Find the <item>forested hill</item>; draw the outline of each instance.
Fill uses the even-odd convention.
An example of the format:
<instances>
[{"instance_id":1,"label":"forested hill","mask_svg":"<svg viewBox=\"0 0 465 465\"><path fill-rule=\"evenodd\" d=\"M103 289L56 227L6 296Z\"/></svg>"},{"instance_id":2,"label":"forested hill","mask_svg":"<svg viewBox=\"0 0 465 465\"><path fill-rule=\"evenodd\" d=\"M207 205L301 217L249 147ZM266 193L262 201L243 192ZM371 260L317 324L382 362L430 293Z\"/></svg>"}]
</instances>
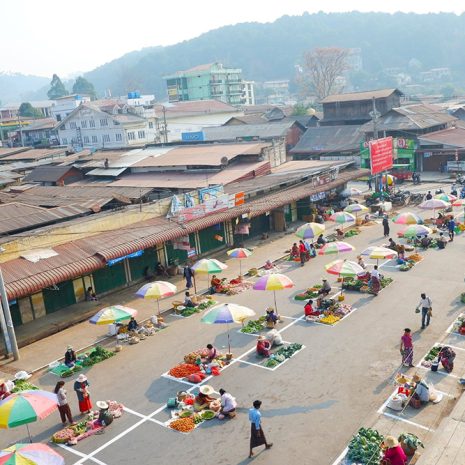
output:
<instances>
[{"instance_id":1,"label":"forested hill","mask_svg":"<svg viewBox=\"0 0 465 465\"><path fill-rule=\"evenodd\" d=\"M99 93L109 88L114 96L136 88L145 92L154 92L159 99L167 93L161 76L200 64L219 61L226 65L243 68L245 78L259 81L275 79L292 79L295 75L295 67L305 51L316 47L335 46L362 49L364 72L359 81L370 86L372 78L377 75L375 84L384 85L382 71L386 68L400 68L406 71L413 67L417 71L440 67L449 67L455 76L465 82L465 49L465 15L458 16L448 13L422 15L410 13L398 13L394 14L353 12L328 14L321 13L298 16L285 16L271 23L243 23L213 30L193 39L170 46L148 48L125 55L90 72L85 75L95 86Z\"/></svg>"}]
</instances>

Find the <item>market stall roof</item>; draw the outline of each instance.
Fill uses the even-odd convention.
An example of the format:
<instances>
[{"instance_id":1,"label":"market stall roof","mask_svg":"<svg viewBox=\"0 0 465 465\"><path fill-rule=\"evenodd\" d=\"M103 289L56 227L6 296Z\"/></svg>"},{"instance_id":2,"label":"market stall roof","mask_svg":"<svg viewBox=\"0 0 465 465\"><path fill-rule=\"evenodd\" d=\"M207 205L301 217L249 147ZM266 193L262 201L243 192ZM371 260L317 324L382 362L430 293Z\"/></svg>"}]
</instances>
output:
<instances>
[{"instance_id":1,"label":"market stall roof","mask_svg":"<svg viewBox=\"0 0 465 465\"><path fill-rule=\"evenodd\" d=\"M461 148L465 148L465 127L454 127L430 133L417 137L421 145L427 145L436 144L451 147Z\"/></svg>"}]
</instances>

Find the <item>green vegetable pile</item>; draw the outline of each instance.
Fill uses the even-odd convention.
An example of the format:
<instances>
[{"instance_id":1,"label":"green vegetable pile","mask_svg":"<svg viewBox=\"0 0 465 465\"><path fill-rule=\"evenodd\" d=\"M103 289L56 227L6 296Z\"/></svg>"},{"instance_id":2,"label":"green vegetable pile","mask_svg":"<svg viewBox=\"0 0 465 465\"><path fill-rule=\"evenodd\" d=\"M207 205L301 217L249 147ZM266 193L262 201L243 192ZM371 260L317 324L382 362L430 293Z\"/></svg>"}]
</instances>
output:
<instances>
[{"instance_id":1,"label":"green vegetable pile","mask_svg":"<svg viewBox=\"0 0 465 465\"><path fill-rule=\"evenodd\" d=\"M60 376L64 378L69 377L70 377L75 373L82 370L82 366L76 364L74 367L69 369L62 372Z\"/></svg>"},{"instance_id":2,"label":"green vegetable pile","mask_svg":"<svg viewBox=\"0 0 465 465\"><path fill-rule=\"evenodd\" d=\"M370 428L360 428L357 434L352 439L349 444L348 449L347 458L354 462L363 464L364 465L377 465L380 463L381 443L383 442L384 438L378 431Z\"/></svg>"},{"instance_id":3,"label":"green vegetable pile","mask_svg":"<svg viewBox=\"0 0 465 465\"><path fill-rule=\"evenodd\" d=\"M273 358L271 358L267 360L265 364L265 367L269 368L273 368L279 364L280 362L277 360Z\"/></svg>"},{"instance_id":4,"label":"green vegetable pile","mask_svg":"<svg viewBox=\"0 0 465 465\"><path fill-rule=\"evenodd\" d=\"M380 279L380 284L383 289L393 282L393 279L388 277L384 277Z\"/></svg>"},{"instance_id":5,"label":"green vegetable pile","mask_svg":"<svg viewBox=\"0 0 465 465\"><path fill-rule=\"evenodd\" d=\"M22 380L19 380L15 381L15 386L12 390L11 392L14 393L23 391L28 390L38 390L39 388L33 384L26 382L28 381Z\"/></svg>"},{"instance_id":6,"label":"green vegetable pile","mask_svg":"<svg viewBox=\"0 0 465 465\"><path fill-rule=\"evenodd\" d=\"M196 414L192 417L193 419L193 420L196 425L201 423L205 420L203 419L201 414Z\"/></svg>"},{"instance_id":7,"label":"green vegetable pile","mask_svg":"<svg viewBox=\"0 0 465 465\"><path fill-rule=\"evenodd\" d=\"M290 344L290 345L282 347L276 351L275 356L279 356L281 355L285 357L285 358L289 358L293 356L295 352L299 351L302 347L302 344L294 343Z\"/></svg>"},{"instance_id":8,"label":"green vegetable pile","mask_svg":"<svg viewBox=\"0 0 465 465\"><path fill-rule=\"evenodd\" d=\"M437 358L437 357L439 353L442 348L441 346L434 346L425 357L425 361L431 361Z\"/></svg>"},{"instance_id":9,"label":"green vegetable pile","mask_svg":"<svg viewBox=\"0 0 465 465\"><path fill-rule=\"evenodd\" d=\"M249 334L253 334L258 333L264 329L263 321L264 322L265 321L265 317L261 317L260 319L256 320L250 320L240 331L243 333Z\"/></svg>"},{"instance_id":10,"label":"green vegetable pile","mask_svg":"<svg viewBox=\"0 0 465 465\"><path fill-rule=\"evenodd\" d=\"M89 354L87 358L83 360L82 364L84 367L88 367L107 359L115 355L115 352L110 351L100 346L96 346L94 350Z\"/></svg>"},{"instance_id":11,"label":"green vegetable pile","mask_svg":"<svg viewBox=\"0 0 465 465\"><path fill-rule=\"evenodd\" d=\"M214 418L215 416L215 412L209 410L205 410L201 415L203 420L210 420Z\"/></svg>"},{"instance_id":12,"label":"green vegetable pile","mask_svg":"<svg viewBox=\"0 0 465 465\"><path fill-rule=\"evenodd\" d=\"M216 301L211 299L207 299L207 300L199 304L198 306L194 307L187 307L183 310L181 312L181 316L186 317L188 317L196 313L199 313L209 307L217 303Z\"/></svg>"}]
</instances>

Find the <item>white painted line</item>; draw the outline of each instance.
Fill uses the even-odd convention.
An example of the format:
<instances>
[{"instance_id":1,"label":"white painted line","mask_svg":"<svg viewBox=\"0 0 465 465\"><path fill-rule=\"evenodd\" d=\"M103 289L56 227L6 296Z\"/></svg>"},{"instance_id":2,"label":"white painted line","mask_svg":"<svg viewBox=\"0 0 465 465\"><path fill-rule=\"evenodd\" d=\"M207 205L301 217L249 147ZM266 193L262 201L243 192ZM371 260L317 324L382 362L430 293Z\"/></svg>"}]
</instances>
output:
<instances>
[{"instance_id":1,"label":"white painted line","mask_svg":"<svg viewBox=\"0 0 465 465\"><path fill-rule=\"evenodd\" d=\"M434 345L437 345L446 346L451 348L455 350L464 351L465 351L465 348L463 348L455 346L445 343L437 343Z\"/></svg>"},{"instance_id":2,"label":"white painted line","mask_svg":"<svg viewBox=\"0 0 465 465\"><path fill-rule=\"evenodd\" d=\"M147 418L147 420L157 424L161 426L166 427L166 425L162 422L153 418Z\"/></svg>"},{"instance_id":3,"label":"white painted line","mask_svg":"<svg viewBox=\"0 0 465 465\"><path fill-rule=\"evenodd\" d=\"M272 368L267 367L263 365L260 365L260 364L247 361L243 360L240 360L239 363L241 363L257 367L271 371L272 371Z\"/></svg>"},{"instance_id":4,"label":"white painted line","mask_svg":"<svg viewBox=\"0 0 465 465\"><path fill-rule=\"evenodd\" d=\"M271 368L272 371L274 371L283 365L288 361L294 357L294 356L300 352L305 348L306 348L303 344L301 348L293 354L290 358L287 358L282 362L275 366L276 367Z\"/></svg>"},{"instance_id":5,"label":"white painted line","mask_svg":"<svg viewBox=\"0 0 465 465\"><path fill-rule=\"evenodd\" d=\"M382 412L382 414L386 416L395 420L401 421L411 425L427 431L434 432L434 430L432 429L415 422L406 419L390 413L386 412Z\"/></svg>"},{"instance_id":6,"label":"white painted line","mask_svg":"<svg viewBox=\"0 0 465 465\"><path fill-rule=\"evenodd\" d=\"M281 319L282 318L294 320L295 320L301 317L295 317L280 315Z\"/></svg>"},{"instance_id":7,"label":"white painted line","mask_svg":"<svg viewBox=\"0 0 465 465\"><path fill-rule=\"evenodd\" d=\"M448 373L443 371L439 371L439 370L435 372L431 370L431 369L420 364L419 364L415 367L430 371L433 373L444 376L448 376L453 378L460 379L460 377L451 373Z\"/></svg>"},{"instance_id":8,"label":"white painted line","mask_svg":"<svg viewBox=\"0 0 465 465\"><path fill-rule=\"evenodd\" d=\"M397 393L397 389L396 389L393 394L390 395L387 399L377 411L378 414L382 414L387 406L391 398L392 397Z\"/></svg>"},{"instance_id":9,"label":"white painted line","mask_svg":"<svg viewBox=\"0 0 465 465\"><path fill-rule=\"evenodd\" d=\"M133 410L126 407L123 407L123 409L124 411L139 417L142 418L147 418L147 416L143 414L137 412Z\"/></svg>"},{"instance_id":10,"label":"white painted line","mask_svg":"<svg viewBox=\"0 0 465 465\"><path fill-rule=\"evenodd\" d=\"M64 444L55 444L57 445L63 449L82 458L85 458L94 462L98 464L99 465L106 465L106 464L98 459L92 457L88 458L87 455L72 448Z\"/></svg>"},{"instance_id":11,"label":"white painted line","mask_svg":"<svg viewBox=\"0 0 465 465\"><path fill-rule=\"evenodd\" d=\"M333 465L340 465L343 459L344 459L348 452L348 447L346 447L343 451L332 464Z\"/></svg>"}]
</instances>

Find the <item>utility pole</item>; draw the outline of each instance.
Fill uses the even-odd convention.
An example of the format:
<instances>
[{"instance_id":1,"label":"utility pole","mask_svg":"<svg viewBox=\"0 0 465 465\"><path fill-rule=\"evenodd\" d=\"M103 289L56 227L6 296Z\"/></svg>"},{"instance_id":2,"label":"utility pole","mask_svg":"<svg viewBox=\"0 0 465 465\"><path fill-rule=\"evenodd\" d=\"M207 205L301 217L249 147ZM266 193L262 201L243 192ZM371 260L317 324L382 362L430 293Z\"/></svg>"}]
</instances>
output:
<instances>
[{"instance_id":1,"label":"utility pole","mask_svg":"<svg viewBox=\"0 0 465 465\"><path fill-rule=\"evenodd\" d=\"M165 105L162 106L163 114L163 124L164 128L163 133L164 137L164 141L165 145L168 141L167 136L167 130L166 113L166 109Z\"/></svg>"},{"instance_id":2,"label":"utility pole","mask_svg":"<svg viewBox=\"0 0 465 465\"><path fill-rule=\"evenodd\" d=\"M12 353L15 361L20 358L15 332L12 320L6 291L2 273L0 268L0 294L4 317L7 328L7 332L6 337L8 335L9 339L10 347Z\"/></svg>"},{"instance_id":3,"label":"utility pole","mask_svg":"<svg viewBox=\"0 0 465 465\"><path fill-rule=\"evenodd\" d=\"M18 121L20 133L20 139L21 147L24 147L23 138L22 125L19 113L18 114Z\"/></svg>"}]
</instances>

